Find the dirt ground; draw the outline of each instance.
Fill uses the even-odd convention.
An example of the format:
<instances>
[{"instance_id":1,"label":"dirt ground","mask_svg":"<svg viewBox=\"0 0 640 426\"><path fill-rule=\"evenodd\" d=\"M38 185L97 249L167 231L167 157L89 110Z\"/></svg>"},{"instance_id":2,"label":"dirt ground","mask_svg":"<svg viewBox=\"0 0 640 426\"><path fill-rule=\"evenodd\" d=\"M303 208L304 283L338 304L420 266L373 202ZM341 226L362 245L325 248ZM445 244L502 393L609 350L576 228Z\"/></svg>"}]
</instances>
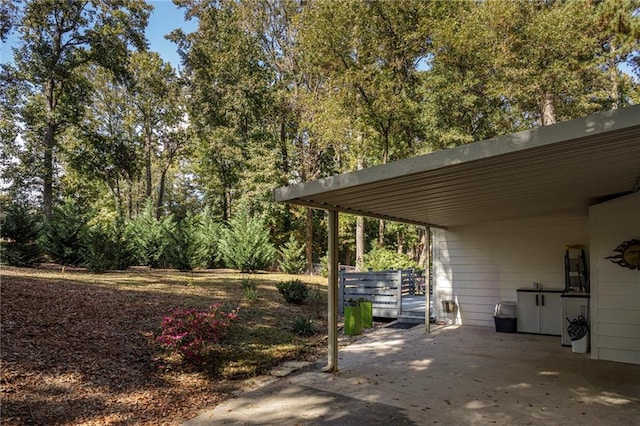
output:
<instances>
[{"instance_id":1,"label":"dirt ground","mask_svg":"<svg viewBox=\"0 0 640 426\"><path fill-rule=\"evenodd\" d=\"M204 408L214 406L231 392L249 381L214 378L160 361L157 347L149 341L164 315L179 304L175 292L157 285L153 291L132 286L122 289L114 285L78 283L72 279L62 280L24 276L5 269L1 271L0 300L1 305L0 332L0 381L1 421L2 425L131 424L178 424L192 417ZM198 295L190 295L191 300L204 306L207 301L198 299Z\"/></svg>"}]
</instances>

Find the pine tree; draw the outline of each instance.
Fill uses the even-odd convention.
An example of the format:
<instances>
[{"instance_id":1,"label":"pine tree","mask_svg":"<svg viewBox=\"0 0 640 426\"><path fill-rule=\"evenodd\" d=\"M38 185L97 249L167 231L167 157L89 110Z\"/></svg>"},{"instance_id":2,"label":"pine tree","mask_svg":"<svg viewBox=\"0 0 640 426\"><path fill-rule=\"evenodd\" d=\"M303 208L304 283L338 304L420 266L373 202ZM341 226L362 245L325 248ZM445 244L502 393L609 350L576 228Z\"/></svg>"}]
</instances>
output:
<instances>
[{"instance_id":1,"label":"pine tree","mask_svg":"<svg viewBox=\"0 0 640 426\"><path fill-rule=\"evenodd\" d=\"M223 260L227 267L238 269L244 272L251 273L261 269L267 268L273 260L275 253L275 249L269 238L269 233L262 220L257 217L251 216L248 209L243 209L228 221L228 227L222 229L220 238L218 244L219 256Z\"/></svg>"},{"instance_id":2,"label":"pine tree","mask_svg":"<svg viewBox=\"0 0 640 426\"><path fill-rule=\"evenodd\" d=\"M299 244L297 240L293 234L291 234L289 239L278 252L280 256L279 263L279 269L283 272L291 274L297 274L304 271L306 262L304 252L305 247Z\"/></svg>"}]
</instances>

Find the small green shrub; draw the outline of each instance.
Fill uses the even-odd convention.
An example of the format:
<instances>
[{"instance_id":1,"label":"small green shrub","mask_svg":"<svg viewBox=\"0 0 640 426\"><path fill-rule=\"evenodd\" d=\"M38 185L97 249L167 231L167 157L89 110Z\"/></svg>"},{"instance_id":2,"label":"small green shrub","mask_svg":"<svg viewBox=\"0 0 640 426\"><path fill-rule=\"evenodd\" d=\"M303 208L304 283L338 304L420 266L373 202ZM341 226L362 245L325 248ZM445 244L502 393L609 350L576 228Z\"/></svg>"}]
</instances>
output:
<instances>
[{"instance_id":1,"label":"small green shrub","mask_svg":"<svg viewBox=\"0 0 640 426\"><path fill-rule=\"evenodd\" d=\"M287 303L302 304L306 299L308 295L308 287L304 283L299 280L292 280L288 281L282 282L276 284L276 287L283 296Z\"/></svg>"},{"instance_id":2,"label":"small green shrub","mask_svg":"<svg viewBox=\"0 0 640 426\"><path fill-rule=\"evenodd\" d=\"M299 316L294 319L292 326L293 332L301 336L310 336L315 334L316 330L312 320L306 317Z\"/></svg>"},{"instance_id":3,"label":"small green shrub","mask_svg":"<svg viewBox=\"0 0 640 426\"><path fill-rule=\"evenodd\" d=\"M250 301L254 301L258 298L258 294L257 283L250 279L243 279L242 284L243 293L245 298Z\"/></svg>"},{"instance_id":4,"label":"small green shrub","mask_svg":"<svg viewBox=\"0 0 640 426\"><path fill-rule=\"evenodd\" d=\"M320 266L319 271L320 275L326 278L328 277L328 255L324 255L320 260Z\"/></svg>"},{"instance_id":5,"label":"small green shrub","mask_svg":"<svg viewBox=\"0 0 640 426\"><path fill-rule=\"evenodd\" d=\"M319 290L315 288L309 288L307 297L306 299L307 303L314 305L325 305L327 302L326 294Z\"/></svg>"}]
</instances>

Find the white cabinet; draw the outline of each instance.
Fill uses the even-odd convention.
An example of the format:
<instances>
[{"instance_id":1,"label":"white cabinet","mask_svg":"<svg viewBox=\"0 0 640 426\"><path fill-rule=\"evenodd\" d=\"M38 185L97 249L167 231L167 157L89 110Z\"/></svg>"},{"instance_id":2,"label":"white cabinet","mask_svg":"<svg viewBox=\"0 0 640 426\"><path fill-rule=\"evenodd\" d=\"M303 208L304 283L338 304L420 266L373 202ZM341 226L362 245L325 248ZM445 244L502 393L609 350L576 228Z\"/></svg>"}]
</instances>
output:
<instances>
[{"instance_id":1,"label":"white cabinet","mask_svg":"<svg viewBox=\"0 0 640 426\"><path fill-rule=\"evenodd\" d=\"M517 292L518 313L517 314L517 332L554 335L561 335L561 298L562 290L545 290L519 289Z\"/></svg>"}]
</instances>

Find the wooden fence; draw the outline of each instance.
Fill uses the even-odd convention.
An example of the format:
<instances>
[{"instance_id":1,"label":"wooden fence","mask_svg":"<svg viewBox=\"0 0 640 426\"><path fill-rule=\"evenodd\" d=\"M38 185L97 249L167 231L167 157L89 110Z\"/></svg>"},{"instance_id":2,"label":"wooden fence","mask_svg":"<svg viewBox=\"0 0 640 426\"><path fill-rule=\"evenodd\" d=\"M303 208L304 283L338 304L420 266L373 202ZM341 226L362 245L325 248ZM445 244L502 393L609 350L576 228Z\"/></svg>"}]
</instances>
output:
<instances>
[{"instance_id":1,"label":"wooden fence","mask_svg":"<svg viewBox=\"0 0 640 426\"><path fill-rule=\"evenodd\" d=\"M339 271L339 304L340 314L344 312L345 303L352 299L364 299L372 301L374 317L391 318L398 318L402 313L402 295L416 294L416 275L413 269L402 270L367 272L353 272Z\"/></svg>"}]
</instances>

